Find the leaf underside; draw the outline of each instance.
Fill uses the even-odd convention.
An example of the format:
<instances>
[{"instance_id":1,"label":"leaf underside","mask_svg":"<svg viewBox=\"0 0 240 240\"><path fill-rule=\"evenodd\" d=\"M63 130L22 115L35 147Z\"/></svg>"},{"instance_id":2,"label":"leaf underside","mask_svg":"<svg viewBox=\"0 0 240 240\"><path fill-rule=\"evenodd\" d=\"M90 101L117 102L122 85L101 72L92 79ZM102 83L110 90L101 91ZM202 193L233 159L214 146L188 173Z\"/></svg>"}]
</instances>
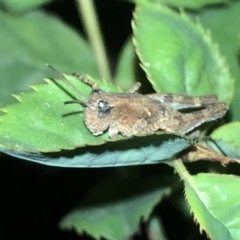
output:
<instances>
[{"instance_id":1,"label":"leaf underside","mask_svg":"<svg viewBox=\"0 0 240 240\"><path fill-rule=\"evenodd\" d=\"M166 162L173 157L179 152L187 148L193 144L191 140L189 139L170 134L165 133L158 135L156 134L144 137L138 137L130 139L122 140L115 142L111 142L104 144L104 145L80 148L70 151L62 151L58 153L34 153L21 151L17 151L5 149L0 149L5 153L22 159L32 161L34 162L52 166L65 167L71 167L75 168L80 167L111 167L124 166L148 164L155 164L163 162Z\"/></svg>"}]
</instances>

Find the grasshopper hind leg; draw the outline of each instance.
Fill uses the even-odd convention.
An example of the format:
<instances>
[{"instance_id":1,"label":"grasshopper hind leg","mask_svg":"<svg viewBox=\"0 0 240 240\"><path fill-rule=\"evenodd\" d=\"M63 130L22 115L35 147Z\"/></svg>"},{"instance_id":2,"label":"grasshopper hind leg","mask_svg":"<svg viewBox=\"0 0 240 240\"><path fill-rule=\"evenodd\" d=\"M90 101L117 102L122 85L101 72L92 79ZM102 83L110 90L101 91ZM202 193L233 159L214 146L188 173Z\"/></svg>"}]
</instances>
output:
<instances>
[{"instance_id":1,"label":"grasshopper hind leg","mask_svg":"<svg viewBox=\"0 0 240 240\"><path fill-rule=\"evenodd\" d=\"M219 102L221 103L216 103L207 107L207 108L192 113L182 114L171 119L167 122L166 130L168 131L175 132L181 134L186 134L190 132L202 124L206 122L208 122L216 120L223 117L226 113L228 109L227 105L224 103Z\"/></svg>"}]
</instances>

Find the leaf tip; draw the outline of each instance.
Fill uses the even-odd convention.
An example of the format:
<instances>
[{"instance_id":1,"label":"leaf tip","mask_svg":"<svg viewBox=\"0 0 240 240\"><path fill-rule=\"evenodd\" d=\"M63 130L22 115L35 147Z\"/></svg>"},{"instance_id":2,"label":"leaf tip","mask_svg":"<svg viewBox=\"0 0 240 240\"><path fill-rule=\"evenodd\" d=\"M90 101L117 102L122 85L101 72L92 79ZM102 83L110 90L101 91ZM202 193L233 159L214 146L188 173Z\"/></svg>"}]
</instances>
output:
<instances>
[{"instance_id":1,"label":"leaf tip","mask_svg":"<svg viewBox=\"0 0 240 240\"><path fill-rule=\"evenodd\" d=\"M38 92L37 88L35 88L37 87L33 85L29 85L29 89L30 88L36 92Z\"/></svg>"},{"instance_id":2,"label":"leaf tip","mask_svg":"<svg viewBox=\"0 0 240 240\"><path fill-rule=\"evenodd\" d=\"M4 113L8 113L7 108L5 106L4 108L0 108L0 111Z\"/></svg>"},{"instance_id":3,"label":"leaf tip","mask_svg":"<svg viewBox=\"0 0 240 240\"><path fill-rule=\"evenodd\" d=\"M11 94L11 96L13 96L17 101L21 102L22 101L20 97L20 95Z\"/></svg>"}]
</instances>

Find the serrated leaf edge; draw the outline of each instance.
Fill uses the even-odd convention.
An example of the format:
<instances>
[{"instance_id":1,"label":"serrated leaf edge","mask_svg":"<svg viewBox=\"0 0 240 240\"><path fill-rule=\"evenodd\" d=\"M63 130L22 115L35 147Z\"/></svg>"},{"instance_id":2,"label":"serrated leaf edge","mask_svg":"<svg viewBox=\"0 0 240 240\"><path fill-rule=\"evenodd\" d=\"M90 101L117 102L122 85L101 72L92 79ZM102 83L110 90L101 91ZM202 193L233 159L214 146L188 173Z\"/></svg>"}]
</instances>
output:
<instances>
[{"instance_id":1,"label":"serrated leaf edge","mask_svg":"<svg viewBox=\"0 0 240 240\"><path fill-rule=\"evenodd\" d=\"M196 215L198 215L196 211L195 215L194 212L187 198L185 189L186 187L185 185L186 183L189 184L189 185L196 194L196 192L194 188L191 183L195 184L194 183L194 181L188 182L184 181L184 188L183 192L184 198L190 210L190 212L193 216L193 219L195 223L199 225L199 230L202 235L204 230L207 237L207 238L211 239L211 238L206 229L204 229L204 228L198 220ZM224 227L227 228L224 223L212 215L212 213L207 209L199 196L200 195L198 191L197 197L198 195L199 202L200 200L202 204L208 213L209 214L215 219L223 224ZM225 175L230 176L230 175L224 174L214 174L217 175ZM211 175L214 175L212 172ZM236 176L234 175L232 175L232 176ZM228 228L227 230L229 231Z\"/></svg>"},{"instance_id":2,"label":"serrated leaf edge","mask_svg":"<svg viewBox=\"0 0 240 240\"><path fill-rule=\"evenodd\" d=\"M198 19L196 23L192 22L191 20L184 11L182 8L179 15L185 19L192 25L196 27L196 28L203 38L203 40L208 44L206 45L212 46L215 50L215 54L217 54L219 58L217 58L221 61L221 65L225 66L224 70L227 74L232 82L231 96L229 97L228 102L229 104L233 98L234 94L234 86L235 80L231 76L229 69L229 67L226 61L226 58L220 54L219 47L219 45L213 41L211 32L209 29L205 30L202 25ZM139 7L140 9L140 4L138 4L135 8L135 9L133 13L133 19L131 23L133 31L133 35L132 39L134 47L135 47L136 53L140 61L140 65L154 89L158 92L156 86L156 85L151 76L151 75L145 66L146 64L143 60L141 56L141 53L138 47L137 40L134 34L134 29L136 28L137 24L137 12ZM164 5L160 4L157 5L161 7L161 8L171 10L171 9ZM171 12L174 13L174 11Z\"/></svg>"}]
</instances>

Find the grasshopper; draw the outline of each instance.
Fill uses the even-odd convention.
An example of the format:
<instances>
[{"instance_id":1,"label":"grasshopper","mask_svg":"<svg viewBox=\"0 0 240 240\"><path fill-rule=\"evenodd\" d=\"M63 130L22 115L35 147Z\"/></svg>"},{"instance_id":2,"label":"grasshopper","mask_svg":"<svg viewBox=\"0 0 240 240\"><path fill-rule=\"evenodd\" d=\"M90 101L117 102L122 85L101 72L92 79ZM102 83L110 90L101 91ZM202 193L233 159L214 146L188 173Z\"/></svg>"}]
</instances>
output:
<instances>
[{"instance_id":1,"label":"grasshopper","mask_svg":"<svg viewBox=\"0 0 240 240\"><path fill-rule=\"evenodd\" d=\"M150 134L161 130L172 133L183 134L187 134L202 124L207 122L216 120L223 117L228 110L228 106L224 103L218 101L218 97L214 95L198 96L200 97L182 95L168 94L163 94L159 93L143 95L135 92L140 88L141 84L137 82L128 92L124 93L105 92L94 82L84 76L72 74L84 83L90 86L92 90L90 96L87 98L67 80L65 76L50 65L47 66L60 76L74 91L80 95L83 100L71 100L64 103L69 104L75 103L80 104L85 107L83 120L86 126L92 134L96 136L108 131L110 138L114 138L119 134L129 137L136 135L141 135ZM183 113L178 110L200 108L202 109L188 113Z\"/></svg>"}]
</instances>

